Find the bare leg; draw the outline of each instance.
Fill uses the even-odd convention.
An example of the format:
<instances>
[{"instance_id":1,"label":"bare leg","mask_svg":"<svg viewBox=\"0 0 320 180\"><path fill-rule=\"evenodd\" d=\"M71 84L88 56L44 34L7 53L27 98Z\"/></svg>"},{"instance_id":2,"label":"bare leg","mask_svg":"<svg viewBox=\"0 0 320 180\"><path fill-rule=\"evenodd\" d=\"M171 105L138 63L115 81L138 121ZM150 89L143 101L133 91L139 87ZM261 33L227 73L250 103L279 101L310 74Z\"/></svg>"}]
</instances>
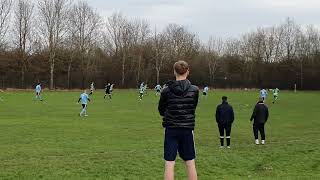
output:
<instances>
[{"instance_id":1,"label":"bare leg","mask_svg":"<svg viewBox=\"0 0 320 180\"><path fill-rule=\"evenodd\" d=\"M167 180L174 180L174 171L175 161L165 161L165 170L164 179Z\"/></svg>"},{"instance_id":2,"label":"bare leg","mask_svg":"<svg viewBox=\"0 0 320 180\"><path fill-rule=\"evenodd\" d=\"M188 180L197 180L197 173L195 164L195 160L189 160L191 161L187 161L185 162L187 170L188 178Z\"/></svg>"}]
</instances>

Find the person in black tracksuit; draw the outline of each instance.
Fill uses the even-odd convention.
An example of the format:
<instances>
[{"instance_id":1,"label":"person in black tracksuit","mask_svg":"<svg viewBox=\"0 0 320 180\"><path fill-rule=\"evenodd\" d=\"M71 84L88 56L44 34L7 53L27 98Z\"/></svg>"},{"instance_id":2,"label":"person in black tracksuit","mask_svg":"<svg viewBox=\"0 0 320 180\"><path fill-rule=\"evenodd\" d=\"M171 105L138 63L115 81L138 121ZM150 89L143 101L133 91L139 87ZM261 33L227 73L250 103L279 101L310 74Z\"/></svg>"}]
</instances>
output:
<instances>
[{"instance_id":1,"label":"person in black tracksuit","mask_svg":"<svg viewBox=\"0 0 320 180\"><path fill-rule=\"evenodd\" d=\"M232 123L234 122L234 112L232 106L228 104L226 95L225 97L224 95L222 98L222 104L218 105L216 109L216 113L215 115L219 130L220 135L220 139L221 147L224 147L224 132L226 132L227 147L230 148L231 134Z\"/></svg>"},{"instance_id":2,"label":"person in black tracksuit","mask_svg":"<svg viewBox=\"0 0 320 180\"><path fill-rule=\"evenodd\" d=\"M268 108L264 103L263 99L261 98L260 98L254 109L253 113L250 119L250 121L253 121L254 119L253 126L253 131L255 139L255 144L257 144L258 146L259 142L258 134L260 131L261 139L261 144L265 145L265 131L264 127L269 117L269 112Z\"/></svg>"},{"instance_id":3,"label":"person in black tracksuit","mask_svg":"<svg viewBox=\"0 0 320 180\"><path fill-rule=\"evenodd\" d=\"M165 167L165 179L174 179L174 169L175 161L178 151L180 156L185 162L187 167L189 179L197 179L197 175L195 165L195 149L193 132L195 125L195 113L198 102L199 94L199 88L191 84L191 82L186 79L189 74L189 67L187 63L183 61L178 61L174 66L174 70L176 77L176 81L170 81L167 83L167 87L162 90L158 108L160 114L163 118L162 124L165 129L164 151Z\"/></svg>"}]
</instances>

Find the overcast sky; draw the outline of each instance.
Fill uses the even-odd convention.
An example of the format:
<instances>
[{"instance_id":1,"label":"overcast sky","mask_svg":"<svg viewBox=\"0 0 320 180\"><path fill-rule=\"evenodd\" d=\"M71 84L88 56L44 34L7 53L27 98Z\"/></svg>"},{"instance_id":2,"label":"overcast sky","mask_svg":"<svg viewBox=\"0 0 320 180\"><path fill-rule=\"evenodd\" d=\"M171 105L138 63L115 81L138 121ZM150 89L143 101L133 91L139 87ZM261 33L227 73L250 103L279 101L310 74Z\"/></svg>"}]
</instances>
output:
<instances>
[{"instance_id":1,"label":"overcast sky","mask_svg":"<svg viewBox=\"0 0 320 180\"><path fill-rule=\"evenodd\" d=\"M281 23L288 17L292 17L298 24L305 25L313 24L319 27L320 23L320 0L88 0L88 3L96 9L103 17L107 17L116 12L120 12L128 18L143 18L149 21L153 26L157 26L158 29L163 29L167 24L174 23L184 25L191 31L198 33L201 40L206 40L211 35L224 38L233 37L238 37L240 34L254 30L258 27L262 27L276 25Z\"/></svg>"}]
</instances>

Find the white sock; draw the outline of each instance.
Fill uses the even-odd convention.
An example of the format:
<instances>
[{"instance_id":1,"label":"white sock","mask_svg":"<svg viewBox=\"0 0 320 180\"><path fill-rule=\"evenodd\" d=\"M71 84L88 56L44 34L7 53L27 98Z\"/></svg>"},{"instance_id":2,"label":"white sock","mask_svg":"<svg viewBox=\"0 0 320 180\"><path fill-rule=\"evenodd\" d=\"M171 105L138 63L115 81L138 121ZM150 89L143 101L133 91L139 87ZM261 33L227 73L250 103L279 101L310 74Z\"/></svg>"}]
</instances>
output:
<instances>
[{"instance_id":1,"label":"white sock","mask_svg":"<svg viewBox=\"0 0 320 180\"><path fill-rule=\"evenodd\" d=\"M81 117L85 111L85 109L81 109L83 110L80 112Z\"/></svg>"}]
</instances>

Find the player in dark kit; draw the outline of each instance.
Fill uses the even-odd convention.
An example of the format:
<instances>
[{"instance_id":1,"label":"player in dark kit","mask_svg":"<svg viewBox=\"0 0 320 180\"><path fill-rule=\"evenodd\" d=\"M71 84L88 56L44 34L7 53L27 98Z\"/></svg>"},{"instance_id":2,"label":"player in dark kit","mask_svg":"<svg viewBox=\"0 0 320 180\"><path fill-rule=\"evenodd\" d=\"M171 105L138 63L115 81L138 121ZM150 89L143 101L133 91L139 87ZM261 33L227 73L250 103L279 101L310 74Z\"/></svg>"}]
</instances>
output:
<instances>
[{"instance_id":1,"label":"player in dark kit","mask_svg":"<svg viewBox=\"0 0 320 180\"><path fill-rule=\"evenodd\" d=\"M160 115L163 116L163 126L165 129L164 152L165 166L165 179L169 180L174 179L174 171L175 161L178 151L180 156L185 162L189 180L197 180L197 175L195 163L195 153L194 136L193 132L195 125L195 113L198 102L199 94L199 87L193 86L187 78L189 74L189 65L184 61L179 61L174 64L174 73L176 77L176 81L169 81L166 88L162 90L158 108Z\"/></svg>"},{"instance_id":2,"label":"player in dark kit","mask_svg":"<svg viewBox=\"0 0 320 180\"><path fill-rule=\"evenodd\" d=\"M232 106L227 102L227 98L228 97L224 96L222 98L222 104L218 105L216 111L216 121L218 125L220 135L220 139L221 147L222 149L224 146L224 132L226 132L227 148L230 148L231 136L231 132L232 124L234 120L234 112Z\"/></svg>"},{"instance_id":3,"label":"player in dark kit","mask_svg":"<svg viewBox=\"0 0 320 180\"><path fill-rule=\"evenodd\" d=\"M112 86L109 82L105 87L105 92L104 99L106 99L106 95L107 97L108 95L110 100L112 98L111 93L111 86Z\"/></svg>"}]
</instances>

